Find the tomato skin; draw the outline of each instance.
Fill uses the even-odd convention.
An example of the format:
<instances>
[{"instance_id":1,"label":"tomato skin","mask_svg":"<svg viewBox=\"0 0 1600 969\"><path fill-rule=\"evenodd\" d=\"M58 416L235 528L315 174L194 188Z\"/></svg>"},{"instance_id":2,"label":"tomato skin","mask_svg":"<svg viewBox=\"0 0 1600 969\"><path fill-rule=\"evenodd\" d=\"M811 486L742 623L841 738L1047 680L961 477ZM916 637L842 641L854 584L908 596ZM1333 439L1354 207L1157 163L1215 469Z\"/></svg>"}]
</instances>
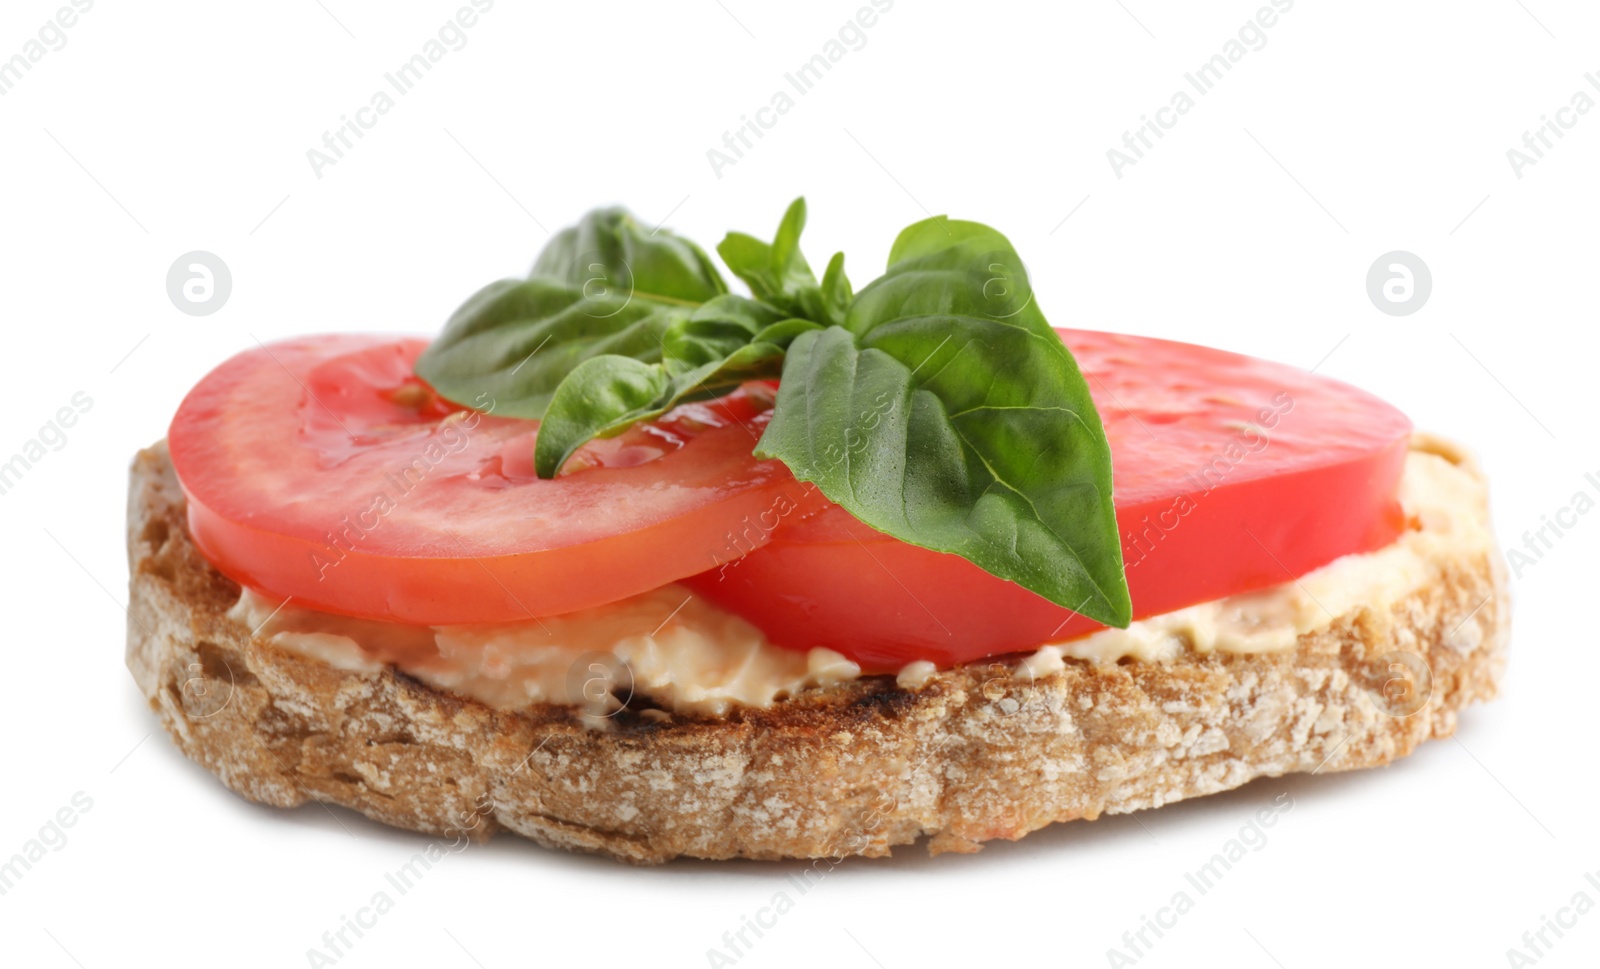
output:
<instances>
[{"instance_id":1,"label":"tomato skin","mask_svg":"<svg viewBox=\"0 0 1600 969\"><path fill-rule=\"evenodd\" d=\"M506 622L596 606L677 580L763 629L773 642L793 648L827 646L880 673L920 658L951 666L1089 632L1097 625L954 556L911 546L867 528L775 462L757 462L750 453L765 421L761 387L673 412L668 418L584 447L556 481L536 480L532 467L534 423L467 411L440 399L411 373L423 340L364 336L307 337L239 354L202 380L182 404L169 432L172 461L187 496L190 530L206 558L240 584L329 612L423 624ZM1280 583L1346 554L1376 549L1392 541L1402 526L1395 495L1411 424L1396 409L1354 388L1264 361L1178 343L1083 331L1061 331L1086 374L1112 445L1117 510L1136 618ZM372 499L381 491L392 506L378 513Z\"/></svg>"},{"instance_id":2,"label":"tomato skin","mask_svg":"<svg viewBox=\"0 0 1600 969\"><path fill-rule=\"evenodd\" d=\"M1395 496L1408 447L1410 422L1396 409L1359 390L1283 366L1187 344L1084 331L1061 331L1085 373L1112 445L1115 496L1135 619L1281 583L1347 554L1370 551L1392 542L1404 524ZM926 659L945 666L1033 648L1103 627L952 555L918 548L872 531L834 506L810 518L780 525L769 542L740 559L688 581L692 589L754 623L778 644L798 648L825 644L872 671L890 673L911 660Z\"/></svg>"},{"instance_id":3,"label":"tomato skin","mask_svg":"<svg viewBox=\"0 0 1600 969\"><path fill-rule=\"evenodd\" d=\"M188 501L188 522L197 546L219 570L245 586L327 612L423 624L509 622L600 605L697 573L766 540L759 528L735 540L731 529L789 502L824 503L803 493L781 463L756 461L750 453L766 417L744 391L710 404L688 405L658 421L583 448L557 480L538 480L532 472L533 422L492 417L442 402L411 373L426 340L347 335L303 338L247 351L224 363L200 382L181 405L169 431L169 450Z\"/></svg>"}]
</instances>

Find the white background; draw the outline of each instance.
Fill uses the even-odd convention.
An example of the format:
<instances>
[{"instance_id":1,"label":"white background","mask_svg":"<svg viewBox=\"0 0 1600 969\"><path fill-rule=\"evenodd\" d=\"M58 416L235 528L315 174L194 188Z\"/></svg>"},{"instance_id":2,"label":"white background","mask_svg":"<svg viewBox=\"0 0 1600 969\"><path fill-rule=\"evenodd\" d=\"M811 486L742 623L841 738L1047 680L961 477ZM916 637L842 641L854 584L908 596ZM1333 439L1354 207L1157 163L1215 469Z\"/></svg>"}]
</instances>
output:
<instances>
[{"instance_id":1,"label":"white background","mask_svg":"<svg viewBox=\"0 0 1600 969\"><path fill-rule=\"evenodd\" d=\"M855 0L773 5L744 0L592 5L500 2L341 162L315 176L305 154L451 18L454 2L101 3L0 100L0 294L4 297L0 458L17 451L78 390L94 407L0 502L5 538L0 856L10 856L80 790L94 806L0 902L0 963L19 966L296 965L428 840L314 806L289 813L248 805L174 751L124 670L124 489L130 455L159 436L188 386L225 357L260 340L331 330L431 331L481 283L524 270L547 235L593 205L620 202L708 244L732 227L768 235L791 196L809 197L813 260L844 248L859 284L874 276L899 228L932 212L986 221L1008 233L1027 262L1051 322L1197 341L1319 369L1387 397L1426 428L1469 442L1492 474L1497 532L1512 546L1600 475L1594 430L1597 109L1518 179L1505 153L1600 73L1600 9L1571 0L1300 3L1139 163L1116 178L1105 154L1253 16L1255 2L900 3L742 159L716 176L705 154L853 16ZM893 860L847 863L797 902L739 966L1097 965L1263 805L1287 790L1293 812L1141 962L1151 966L1504 965L1523 934L1569 901L1600 862L1592 811L1597 514L1587 516L1517 582L1513 658L1500 700L1465 713L1459 733L1386 770L1273 781L1136 816L1059 826L968 858L901 849ZM508 836L439 864L339 966L703 965L723 934L767 902L797 865L677 863L649 871L542 850ZM1411 317L1378 313L1363 287L1372 260L1395 248L1416 252L1433 270L1432 299ZM214 251L232 268L233 296L215 316L183 316L165 294L167 267L189 250ZM58 4L9 0L0 12L0 60L22 50ZM1586 914L1540 965L1592 965L1600 951L1600 914Z\"/></svg>"}]
</instances>

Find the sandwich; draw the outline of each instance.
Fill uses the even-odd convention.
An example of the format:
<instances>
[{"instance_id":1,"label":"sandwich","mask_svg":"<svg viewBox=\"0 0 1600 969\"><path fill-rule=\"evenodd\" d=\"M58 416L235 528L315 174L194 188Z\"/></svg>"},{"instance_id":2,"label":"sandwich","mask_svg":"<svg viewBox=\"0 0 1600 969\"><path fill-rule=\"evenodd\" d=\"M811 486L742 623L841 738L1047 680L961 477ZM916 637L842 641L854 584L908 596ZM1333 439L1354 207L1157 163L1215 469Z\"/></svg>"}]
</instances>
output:
<instances>
[{"instance_id":1,"label":"sandwich","mask_svg":"<svg viewBox=\"0 0 1600 969\"><path fill-rule=\"evenodd\" d=\"M1509 636L1506 576L1489 527L1485 475L1461 446L1420 432L1388 402L1323 375L1199 345L1049 325L1012 243L983 224L933 217L901 232L882 275L856 291L836 254L818 277L799 248L807 210L796 200L770 241L734 231L715 250L742 293L700 246L608 208L551 237L526 277L495 282L468 298L435 338L333 333L252 346L202 377L182 402L163 440L135 456L130 480L128 668L178 747L242 797L272 806L341 805L394 827L481 840L505 830L550 846L650 864L677 857L842 860L924 840L930 852L967 852L1062 821L1144 810L1271 776L1383 766L1454 730L1462 707L1495 696Z\"/></svg>"}]
</instances>

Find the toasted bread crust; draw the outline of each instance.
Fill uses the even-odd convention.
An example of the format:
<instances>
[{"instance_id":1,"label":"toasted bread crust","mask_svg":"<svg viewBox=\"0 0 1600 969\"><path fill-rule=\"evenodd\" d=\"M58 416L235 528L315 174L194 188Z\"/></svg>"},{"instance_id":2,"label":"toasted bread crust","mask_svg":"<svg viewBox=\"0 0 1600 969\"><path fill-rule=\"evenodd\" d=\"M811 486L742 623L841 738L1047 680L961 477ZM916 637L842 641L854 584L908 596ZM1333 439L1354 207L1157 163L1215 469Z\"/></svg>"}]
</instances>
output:
<instances>
[{"instance_id":1,"label":"toasted bread crust","mask_svg":"<svg viewBox=\"0 0 1600 969\"><path fill-rule=\"evenodd\" d=\"M1133 811L1237 787L1256 777L1381 766L1452 730L1463 705L1495 696L1509 629L1505 569L1492 547L1464 560L1437 562L1440 578L1384 610L1356 609L1283 652L1245 655L1187 653L1175 662L1098 665L1069 660L1065 670L1031 679L1001 661L940 672L918 691L901 690L889 677L869 677L718 719L623 711L597 728L571 707L545 704L510 713L431 688L397 671L348 672L275 648L226 615L240 589L205 562L189 539L181 493L162 444L139 453L132 465L129 514L130 614L127 663L157 716L184 753L252 801L288 808L313 800L346 806L395 827L483 840L505 829L552 847L601 853L631 863L658 863L677 856L773 859L888 855L892 846L930 836L930 851L975 851L989 838L1015 839L1053 822ZM1431 672L1431 697L1415 713L1386 699L1395 651ZM1461 454L1436 443L1429 448L1476 473Z\"/></svg>"}]
</instances>

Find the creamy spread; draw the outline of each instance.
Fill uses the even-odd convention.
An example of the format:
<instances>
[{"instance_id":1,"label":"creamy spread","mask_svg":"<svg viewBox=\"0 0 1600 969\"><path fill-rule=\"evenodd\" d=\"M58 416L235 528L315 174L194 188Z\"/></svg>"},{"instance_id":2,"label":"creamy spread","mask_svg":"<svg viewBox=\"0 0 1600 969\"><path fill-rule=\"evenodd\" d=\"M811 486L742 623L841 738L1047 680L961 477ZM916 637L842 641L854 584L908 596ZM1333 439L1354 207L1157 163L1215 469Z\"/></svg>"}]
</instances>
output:
<instances>
[{"instance_id":1,"label":"creamy spread","mask_svg":"<svg viewBox=\"0 0 1600 969\"><path fill-rule=\"evenodd\" d=\"M600 717L621 707L635 692L677 712L724 715L734 706L763 707L806 688L852 680L861 674L859 666L830 649L801 651L773 646L756 627L673 584L598 608L511 624L424 627L343 617L300 608L245 590L229 615L275 645L346 670L372 672L388 662L427 684L507 710L542 701L574 704Z\"/></svg>"},{"instance_id":2,"label":"creamy spread","mask_svg":"<svg viewBox=\"0 0 1600 969\"><path fill-rule=\"evenodd\" d=\"M539 702L570 703L602 719L637 693L672 711L722 716L737 706L761 708L806 689L845 682L860 676L859 666L830 649L793 650L774 645L753 625L673 584L595 609L503 625L415 626L330 615L244 591L229 615L278 647L353 672L376 672L387 663L430 685L508 710ZM1039 677L1064 669L1068 659L1112 664L1125 657L1148 662L1172 661L1187 650L1244 654L1282 650L1359 606L1386 611L1392 603L1434 579L1440 560L1489 548L1482 481L1459 465L1465 460L1441 444L1420 439L1408 458L1398 494L1409 524L1399 540L1376 552L1348 556L1270 589L1220 599L1044 647L1016 663L1016 676ZM914 661L900 670L896 683L908 691L924 688L938 671L931 661Z\"/></svg>"},{"instance_id":3,"label":"creamy spread","mask_svg":"<svg viewBox=\"0 0 1600 969\"><path fill-rule=\"evenodd\" d=\"M1228 597L1136 621L1125 629L1105 629L1068 642L1045 646L1019 664L1018 674L1040 676L1062 669L1066 658L1113 664L1124 657L1142 661L1171 661L1188 649L1201 653L1217 651L1236 654L1272 652L1292 648L1300 636L1321 630L1359 606L1386 613L1393 603L1434 580L1442 560L1487 550L1492 543L1485 512L1485 488L1480 479L1459 464L1468 460L1442 443L1419 437L1408 457L1397 495L1408 522L1405 532L1392 544L1371 553L1347 555L1296 579L1259 591Z\"/></svg>"}]
</instances>

